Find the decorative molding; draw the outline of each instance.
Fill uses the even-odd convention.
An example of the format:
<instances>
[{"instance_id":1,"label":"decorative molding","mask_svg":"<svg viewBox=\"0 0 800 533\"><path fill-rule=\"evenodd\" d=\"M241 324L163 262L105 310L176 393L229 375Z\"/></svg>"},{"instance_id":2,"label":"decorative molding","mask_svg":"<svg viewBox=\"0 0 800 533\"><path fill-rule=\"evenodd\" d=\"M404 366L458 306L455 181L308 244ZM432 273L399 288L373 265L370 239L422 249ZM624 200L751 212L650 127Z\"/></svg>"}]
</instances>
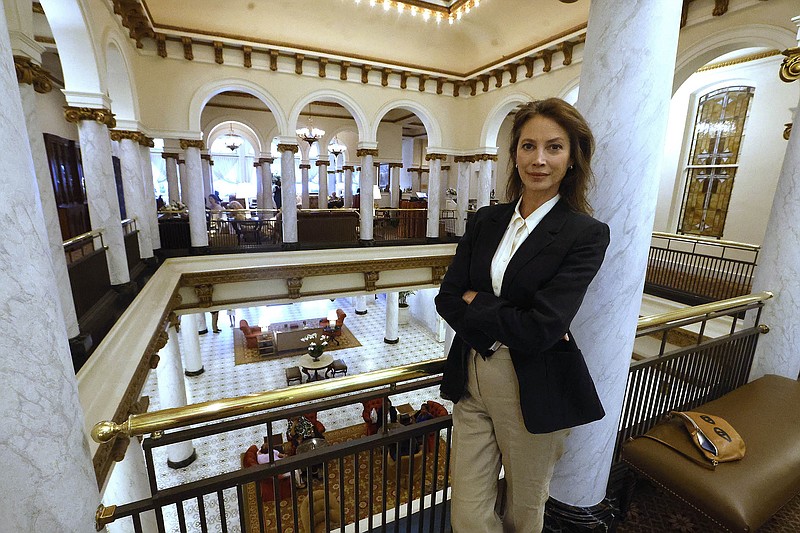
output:
<instances>
[{"instance_id":1,"label":"decorative molding","mask_svg":"<svg viewBox=\"0 0 800 533\"><path fill-rule=\"evenodd\" d=\"M378 149L373 149L359 148L356 152L356 156L359 157L364 157L369 156L378 157L379 153Z\"/></svg>"},{"instance_id":2,"label":"decorative molding","mask_svg":"<svg viewBox=\"0 0 800 533\"><path fill-rule=\"evenodd\" d=\"M221 65L224 63L223 52L223 43L220 41L213 41L214 54L215 62Z\"/></svg>"},{"instance_id":3,"label":"decorative molding","mask_svg":"<svg viewBox=\"0 0 800 533\"><path fill-rule=\"evenodd\" d=\"M327 160L319 159L317 161L316 159L315 165L318 167L325 167L329 166L329 162Z\"/></svg>"},{"instance_id":4,"label":"decorative molding","mask_svg":"<svg viewBox=\"0 0 800 533\"><path fill-rule=\"evenodd\" d=\"M443 94L443 87L445 82L445 78L440 77L436 79L436 94L439 95Z\"/></svg>"},{"instance_id":5,"label":"decorative molding","mask_svg":"<svg viewBox=\"0 0 800 533\"><path fill-rule=\"evenodd\" d=\"M300 164L298 168L302 170L305 169L307 170L311 168L311 165L309 164Z\"/></svg>"},{"instance_id":6,"label":"decorative molding","mask_svg":"<svg viewBox=\"0 0 800 533\"><path fill-rule=\"evenodd\" d=\"M246 68L252 68L252 50L253 50L251 46L244 45L242 48L243 56L243 66Z\"/></svg>"},{"instance_id":7,"label":"decorative molding","mask_svg":"<svg viewBox=\"0 0 800 533\"><path fill-rule=\"evenodd\" d=\"M388 165L390 169L395 168L403 168L403 163L395 162L391 163L388 163Z\"/></svg>"},{"instance_id":8,"label":"decorative molding","mask_svg":"<svg viewBox=\"0 0 800 533\"><path fill-rule=\"evenodd\" d=\"M372 67L371 65L365 64L361 66L361 81L363 84L367 84L369 80L369 72L371 71Z\"/></svg>"},{"instance_id":9,"label":"decorative molding","mask_svg":"<svg viewBox=\"0 0 800 533\"><path fill-rule=\"evenodd\" d=\"M380 275L380 271L370 271L364 272L365 287L367 291L374 292L376 289L376 285Z\"/></svg>"},{"instance_id":10,"label":"decorative molding","mask_svg":"<svg viewBox=\"0 0 800 533\"><path fill-rule=\"evenodd\" d=\"M181 41L183 46L184 52L184 58L190 61L194 59L192 45L192 39L189 37L183 36L185 37L181 37Z\"/></svg>"},{"instance_id":11,"label":"decorative molding","mask_svg":"<svg viewBox=\"0 0 800 533\"><path fill-rule=\"evenodd\" d=\"M114 128L116 125L115 115L109 110L105 109L65 106L65 119L70 123L77 123L83 120L93 120L110 128Z\"/></svg>"},{"instance_id":12,"label":"decorative molding","mask_svg":"<svg viewBox=\"0 0 800 533\"><path fill-rule=\"evenodd\" d=\"M429 76L425 74L421 74L419 77L419 90L420 92L424 92L426 83L429 78Z\"/></svg>"},{"instance_id":13,"label":"decorative molding","mask_svg":"<svg viewBox=\"0 0 800 533\"><path fill-rule=\"evenodd\" d=\"M783 134L783 138L788 141L790 137L792 129L792 123L787 123L786 125L785 123L785 128Z\"/></svg>"},{"instance_id":14,"label":"decorative molding","mask_svg":"<svg viewBox=\"0 0 800 533\"><path fill-rule=\"evenodd\" d=\"M342 171L353 171L355 170L355 166L353 165L343 165L341 168Z\"/></svg>"},{"instance_id":15,"label":"decorative molding","mask_svg":"<svg viewBox=\"0 0 800 533\"><path fill-rule=\"evenodd\" d=\"M36 92L42 94L46 94L52 90L52 84L49 73L39 65L35 64L30 58L17 55L13 56L16 74L18 83L23 84L31 84Z\"/></svg>"},{"instance_id":16,"label":"decorative molding","mask_svg":"<svg viewBox=\"0 0 800 533\"><path fill-rule=\"evenodd\" d=\"M147 138L145 135L137 131L123 130L119 130L113 129L108 132L112 141L130 140L135 142L139 144L143 144L142 137Z\"/></svg>"},{"instance_id":17,"label":"decorative molding","mask_svg":"<svg viewBox=\"0 0 800 533\"><path fill-rule=\"evenodd\" d=\"M171 153L165 152L161 154L162 158L166 160L167 159L175 159L177 160L179 156L177 153Z\"/></svg>"},{"instance_id":18,"label":"decorative molding","mask_svg":"<svg viewBox=\"0 0 800 533\"><path fill-rule=\"evenodd\" d=\"M407 83L408 73L404 72L400 72L400 88L402 89L406 89L407 87Z\"/></svg>"},{"instance_id":19,"label":"decorative molding","mask_svg":"<svg viewBox=\"0 0 800 533\"><path fill-rule=\"evenodd\" d=\"M166 39L166 35L159 33L155 35L157 50L157 54L163 58L167 58Z\"/></svg>"},{"instance_id":20,"label":"decorative molding","mask_svg":"<svg viewBox=\"0 0 800 533\"><path fill-rule=\"evenodd\" d=\"M447 270L447 267L439 265L440 266L435 266L431 267L432 269L432 278L435 284L440 285L443 278Z\"/></svg>"},{"instance_id":21,"label":"decorative molding","mask_svg":"<svg viewBox=\"0 0 800 533\"><path fill-rule=\"evenodd\" d=\"M562 62L564 66L570 65L572 63L573 51L575 43L568 41L564 41L557 46L558 51L562 52L564 58Z\"/></svg>"},{"instance_id":22,"label":"decorative molding","mask_svg":"<svg viewBox=\"0 0 800 533\"><path fill-rule=\"evenodd\" d=\"M299 276L297 277L290 277L286 279L289 297L295 299L300 297L300 291L302 284L303 278Z\"/></svg>"},{"instance_id":23,"label":"decorative molding","mask_svg":"<svg viewBox=\"0 0 800 533\"><path fill-rule=\"evenodd\" d=\"M715 69L741 64L760 59L776 56L782 53L778 50L770 50L768 51L744 56L731 60L708 64L698 69L697 72L703 72Z\"/></svg>"},{"instance_id":24,"label":"decorative molding","mask_svg":"<svg viewBox=\"0 0 800 533\"><path fill-rule=\"evenodd\" d=\"M263 158L259 158L258 162L261 164L268 163L266 164L271 164L273 163L275 158L269 157L265 157Z\"/></svg>"},{"instance_id":25,"label":"decorative molding","mask_svg":"<svg viewBox=\"0 0 800 533\"><path fill-rule=\"evenodd\" d=\"M381 85L384 87L388 86L388 76L393 73L392 69L388 68L383 68L381 72Z\"/></svg>"},{"instance_id":26,"label":"decorative molding","mask_svg":"<svg viewBox=\"0 0 800 533\"><path fill-rule=\"evenodd\" d=\"M350 62L346 61L342 61L340 67L340 80L345 81L347 81L348 77L348 72L347 72L350 65Z\"/></svg>"},{"instance_id":27,"label":"decorative molding","mask_svg":"<svg viewBox=\"0 0 800 533\"><path fill-rule=\"evenodd\" d=\"M304 54L295 54L295 73L299 75L303 75L303 61L305 57Z\"/></svg>"},{"instance_id":28,"label":"decorative molding","mask_svg":"<svg viewBox=\"0 0 800 533\"><path fill-rule=\"evenodd\" d=\"M319 58L318 61L318 76L322 78L325 78L327 74L326 71L328 60L327 58Z\"/></svg>"},{"instance_id":29,"label":"decorative molding","mask_svg":"<svg viewBox=\"0 0 800 533\"><path fill-rule=\"evenodd\" d=\"M782 51L781 54L786 56L781 65L779 73L780 79L785 82L792 82L800 79L800 46Z\"/></svg>"},{"instance_id":30,"label":"decorative molding","mask_svg":"<svg viewBox=\"0 0 800 533\"><path fill-rule=\"evenodd\" d=\"M277 61L279 54L277 50L269 50L270 62L269 67L271 71L277 71Z\"/></svg>"},{"instance_id":31,"label":"decorative molding","mask_svg":"<svg viewBox=\"0 0 800 533\"><path fill-rule=\"evenodd\" d=\"M427 153L425 157L426 162L427 161L436 160L444 160L448 157L447 156L446 154L436 153Z\"/></svg>"},{"instance_id":32,"label":"decorative molding","mask_svg":"<svg viewBox=\"0 0 800 533\"><path fill-rule=\"evenodd\" d=\"M135 40L137 48L143 48L142 39L146 37L153 38L155 34L143 2L139 0L113 0L113 10L115 14L120 16L124 27L128 28L129 32L129 36Z\"/></svg>"},{"instance_id":33,"label":"decorative molding","mask_svg":"<svg viewBox=\"0 0 800 533\"><path fill-rule=\"evenodd\" d=\"M474 162L491 160L489 161L497 161L498 157L496 154L477 154L472 157L471 161Z\"/></svg>"},{"instance_id":34,"label":"decorative molding","mask_svg":"<svg viewBox=\"0 0 800 533\"><path fill-rule=\"evenodd\" d=\"M278 151L282 153L287 151L292 153L295 154L299 151L299 147L297 145L293 144L278 144L277 147Z\"/></svg>"},{"instance_id":35,"label":"decorative molding","mask_svg":"<svg viewBox=\"0 0 800 533\"><path fill-rule=\"evenodd\" d=\"M213 300L213 285L209 284L202 284L194 287L195 293L197 297L200 302L201 307L211 307Z\"/></svg>"},{"instance_id":36,"label":"decorative molding","mask_svg":"<svg viewBox=\"0 0 800 533\"><path fill-rule=\"evenodd\" d=\"M180 332L180 319L174 311L170 311L167 318L167 327L173 327L176 331Z\"/></svg>"},{"instance_id":37,"label":"decorative molding","mask_svg":"<svg viewBox=\"0 0 800 533\"><path fill-rule=\"evenodd\" d=\"M185 150L188 148L196 148L200 150L204 150L205 148L204 141L202 140L180 139L180 149Z\"/></svg>"}]
</instances>

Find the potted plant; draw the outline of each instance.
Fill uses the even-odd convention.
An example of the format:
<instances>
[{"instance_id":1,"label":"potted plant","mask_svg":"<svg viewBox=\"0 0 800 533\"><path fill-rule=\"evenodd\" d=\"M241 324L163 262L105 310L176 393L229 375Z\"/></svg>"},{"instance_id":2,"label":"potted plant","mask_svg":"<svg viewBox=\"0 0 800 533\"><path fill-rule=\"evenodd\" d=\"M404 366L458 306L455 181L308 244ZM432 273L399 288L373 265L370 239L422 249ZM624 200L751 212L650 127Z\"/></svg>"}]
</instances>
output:
<instances>
[{"instance_id":1,"label":"potted plant","mask_svg":"<svg viewBox=\"0 0 800 533\"><path fill-rule=\"evenodd\" d=\"M308 342L307 351L314 361L318 361L321 356L322 356L328 345L327 337L323 336L320 336L320 342L317 342L317 333L312 333L301 338L301 341Z\"/></svg>"},{"instance_id":2,"label":"potted plant","mask_svg":"<svg viewBox=\"0 0 800 533\"><path fill-rule=\"evenodd\" d=\"M399 306L398 324L403 325L408 324L410 318L410 314L409 305L407 300L409 296L415 294L415 291L405 290L407 291L398 291L398 308Z\"/></svg>"}]
</instances>

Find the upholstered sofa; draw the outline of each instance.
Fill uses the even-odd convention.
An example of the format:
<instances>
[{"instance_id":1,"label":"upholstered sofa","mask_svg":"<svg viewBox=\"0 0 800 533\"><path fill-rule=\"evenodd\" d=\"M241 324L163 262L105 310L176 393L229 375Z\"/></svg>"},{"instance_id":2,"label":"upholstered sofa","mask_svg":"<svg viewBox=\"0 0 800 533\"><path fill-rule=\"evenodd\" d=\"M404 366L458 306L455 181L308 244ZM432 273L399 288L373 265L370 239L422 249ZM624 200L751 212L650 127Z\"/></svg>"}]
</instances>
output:
<instances>
[{"instance_id":1,"label":"upholstered sofa","mask_svg":"<svg viewBox=\"0 0 800 533\"><path fill-rule=\"evenodd\" d=\"M273 478L270 477L258 482L261 491L262 501L276 501L274 490ZM244 455L242 460L243 468L258 466L257 455L259 449L256 445L252 445L247 450ZM291 497L291 476L279 478L278 488L279 492L279 499L283 499Z\"/></svg>"},{"instance_id":2,"label":"upholstered sofa","mask_svg":"<svg viewBox=\"0 0 800 533\"><path fill-rule=\"evenodd\" d=\"M247 348L258 348L258 340L262 333L260 326L250 326L246 320L242 319L240 322L240 329L245 336L246 344Z\"/></svg>"}]
</instances>

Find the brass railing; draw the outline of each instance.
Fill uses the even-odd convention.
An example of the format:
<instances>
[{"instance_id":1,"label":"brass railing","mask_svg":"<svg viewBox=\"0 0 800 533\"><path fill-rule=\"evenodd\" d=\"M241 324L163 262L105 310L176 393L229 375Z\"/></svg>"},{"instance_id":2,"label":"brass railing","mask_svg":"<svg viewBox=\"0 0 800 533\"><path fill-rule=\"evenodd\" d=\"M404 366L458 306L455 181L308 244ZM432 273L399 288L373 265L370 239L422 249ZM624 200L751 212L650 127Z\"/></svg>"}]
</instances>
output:
<instances>
[{"instance_id":1,"label":"brass railing","mask_svg":"<svg viewBox=\"0 0 800 533\"><path fill-rule=\"evenodd\" d=\"M74 237L63 242L63 248L65 253L67 264L71 264L77 262L86 257L98 251L107 249L103 242L103 236L102 231L94 230Z\"/></svg>"},{"instance_id":2,"label":"brass railing","mask_svg":"<svg viewBox=\"0 0 800 533\"><path fill-rule=\"evenodd\" d=\"M727 299L749 293L760 247L755 245L730 241L725 241L699 236L691 236L653 232L648 261L645 289L646 293L693 305L710 301Z\"/></svg>"},{"instance_id":3,"label":"brass railing","mask_svg":"<svg viewBox=\"0 0 800 533\"><path fill-rule=\"evenodd\" d=\"M123 230L123 235L125 236L138 232L136 220L135 218L128 218L121 221L122 226Z\"/></svg>"}]
</instances>

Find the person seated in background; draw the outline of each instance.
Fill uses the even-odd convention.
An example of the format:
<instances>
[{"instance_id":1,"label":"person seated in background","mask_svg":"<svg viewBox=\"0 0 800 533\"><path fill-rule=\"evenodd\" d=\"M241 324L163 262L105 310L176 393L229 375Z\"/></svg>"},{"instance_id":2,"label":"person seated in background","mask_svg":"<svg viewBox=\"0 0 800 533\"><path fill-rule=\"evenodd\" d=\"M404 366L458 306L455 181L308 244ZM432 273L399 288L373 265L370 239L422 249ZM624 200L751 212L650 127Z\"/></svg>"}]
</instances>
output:
<instances>
[{"instance_id":1,"label":"person seated in background","mask_svg":"<svg viewBox=\"0 0 800 533\"><path fill-rule=\"evenodd\" d=\"M397 446L389 446L389 453L393 460L397 461L398 451L400 456L407 455L413 455L419 452L422 443L420 435L412 438L406 438L400 441ZM400 424L406 426L413 423L411 416L406 413L402 413L398 419Z\"/></svg>"},{"instance_id":2,"label":"person seated in background","mask_svg":"<svg viewBox=\"0 0 800 533\"><path fill-rule=\"evenodd\" d=\"M309 419L304 416L299 416L289 421L289 425L287 431L287 440L291 447L292 453L296 453L297 448L307 439L317 438L324 439L324 435L316 428ZM296 483L298 487L302 487L306 486L306 471L296 471ZM311 467L312 476L320 480L322 476L321 465L315 465Z\"/></svg>"},{"instance_id":3,"label":"person seated in background","mask_svg":"<svg viewBox=\"0 0 800 533\"><path fill-rule=\"evenodd\" d=\"M206 205L207 209L213 212L218 212L222 211L222 207L218 201L215 195L211 194L207 198Z\"/></svg>"},{"instance_id":4,"label":"person seated in background","mask_svg":"<svg viewBox=\"0 0 800 533\"><path fill-rule=\"evenodd\" d=\"M420 408L415 414L414 418L416 423L419 423L434 418L430 412L427 403L422 403Z\"/></svg>"},{"instance_id":5,"label":"person seated in background","mask_svg":"<svg viewBox=\"0 0 800 533\"><path fill-rule=\"evenodd\" d=\"M161 194L156 199L156 204L157 210L160 210L166 206L166 203Z\"/></svg>"},{"instance_id":6,"label":"person seated in background","mask_svg":"<svg viewBox=\"0 0 800 533\"><path fill-rule=\"evenodd\" d=\"M272 458L272 463L287 456L277 449L270 447L267 437L264 437L264 441L256 456L258 464L266 464L270 463L270 455ZM277 477L282 478L287 478L291 476L290 472L284 472Z\"/></svg>"}]
</instances>

